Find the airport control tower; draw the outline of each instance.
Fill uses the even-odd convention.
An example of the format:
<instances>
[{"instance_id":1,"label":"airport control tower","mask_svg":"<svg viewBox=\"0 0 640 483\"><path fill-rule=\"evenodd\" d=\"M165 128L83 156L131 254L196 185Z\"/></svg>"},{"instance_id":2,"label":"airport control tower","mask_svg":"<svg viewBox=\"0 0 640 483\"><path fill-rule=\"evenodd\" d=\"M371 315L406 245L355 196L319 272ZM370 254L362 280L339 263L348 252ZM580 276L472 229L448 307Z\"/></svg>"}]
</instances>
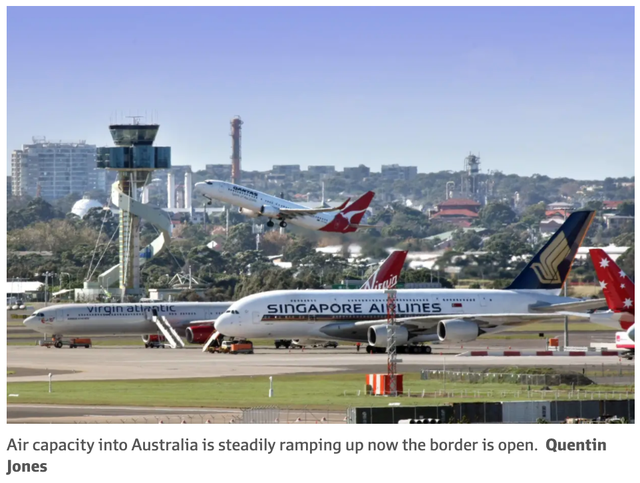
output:
<instances>
[{"instance_id":1,"label":"airport control tower","mask_svg":"<svg viewBox=\"0 0 640 483\"><path fill-rule=\"evenodd\" d=\"M103 147L97 149L97 168L117 171L119 177L112 187L111 202L120 209L119 224L119 264L98 276L99 285L108 295L119 296L121 300L138 298L144 293L140 285L140 265L164 248L170 242L171 226L169 216L162 210L144 203L140 200L142 188L150 182L152 172L157 169L167 169L171 167L171 147L154 147L153 144L159 128L159 124L141 124L138 117L133 117L133 124L115 124L109 126L112 138L116 147ZM140 250L140 219L144 219L155 227L159 235L151 244Z\"/></svg>"}]
</instances>

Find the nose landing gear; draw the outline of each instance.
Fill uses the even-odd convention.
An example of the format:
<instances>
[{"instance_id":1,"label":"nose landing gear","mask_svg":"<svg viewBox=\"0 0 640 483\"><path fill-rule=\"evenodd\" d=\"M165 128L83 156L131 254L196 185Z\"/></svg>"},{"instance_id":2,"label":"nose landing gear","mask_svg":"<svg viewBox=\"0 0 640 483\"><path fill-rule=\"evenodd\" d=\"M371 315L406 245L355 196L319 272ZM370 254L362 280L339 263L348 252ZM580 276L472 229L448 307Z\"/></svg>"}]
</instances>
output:
<instances>
[{"instance_id":1,"label":"nose landing gear","mask_svg":"<svg viewBox=\"0 0 640 483\"><path fill-rule=\"evenodd\" d=\"M269 220L266 224L267 226L271 228L272 226L273 228L274 224L273 220Z\"/></svg>"}]
</instances>

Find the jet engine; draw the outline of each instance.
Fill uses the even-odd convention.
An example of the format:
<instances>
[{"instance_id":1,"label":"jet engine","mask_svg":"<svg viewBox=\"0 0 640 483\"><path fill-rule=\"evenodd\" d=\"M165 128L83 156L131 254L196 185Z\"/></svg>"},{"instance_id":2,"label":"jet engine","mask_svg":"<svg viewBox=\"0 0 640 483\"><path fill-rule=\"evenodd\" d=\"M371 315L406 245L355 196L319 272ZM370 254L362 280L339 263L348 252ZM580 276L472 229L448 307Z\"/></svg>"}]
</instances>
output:
<instances>
[{"instance_id":1,"label":"jet engine","mask_svg":"<svg viewBox=\"0 0 640 483\"><path fill-rule=\"evenodd\" d=\"M451 342L455 343L460 342L469 342L475 340L480 334L484 333L476 323L458 319L454 319L452 320L441 320L437 326L437 333L438 337L441 342Z\"/></svg>"},{"instance_id":2,"label":"jet engine","mask_svg":"<svg viewBox=\"0 0 640 483\"><path fill-rule=\"evenodd\" d=\"M629 328L627 332L628 337L635 342L635 324Z\"/></svg>"},{"instance_id":3,"label":"jet engine","mask_svg":"<svg viewBox=\"0 0 640 483\"><path fill-rule=\"evenodd\" d=\"M371 346L381 348L386 348L388 341L387 325L377 325L369 327L367 334L368 340L368 344ZM406 345L409 339L409 331L403 326L396 326L395 330L396 334L396 345Z\"/></svg>"},{"instance_id":4,"label":"jet engine","mask_svg":"<svg viewBox=\"0 0 640 483\"><path fill-rule=\"evenodd\" d=\"M245 216L252 218L257 218L261 216L261 214L252 210L244 208L239 208L239 213Z\"/></svg>"},{"instance_id":5,"label":"jet engine","mask_svg":"<svg viewBox=\"0 0 640 483\"><path fill-rule=\"evenodd\" d=\"M263 205L260 210L260 214L267 217L271 218L275 218L279 216L280 214L280 210L276 207L269 205Z\"/></svg>"},{"instance_id":6,"label":"jet engine","mask_svg":"<svg viewBox=\"0 0 640 483\"><path fill-rule=\"evenodd\" d=\"M187 327L185 333L187 342L190 344L204 344L211 336L215 330L213 326L209 325L196 325Z\"/></svg>"}]
</instances>

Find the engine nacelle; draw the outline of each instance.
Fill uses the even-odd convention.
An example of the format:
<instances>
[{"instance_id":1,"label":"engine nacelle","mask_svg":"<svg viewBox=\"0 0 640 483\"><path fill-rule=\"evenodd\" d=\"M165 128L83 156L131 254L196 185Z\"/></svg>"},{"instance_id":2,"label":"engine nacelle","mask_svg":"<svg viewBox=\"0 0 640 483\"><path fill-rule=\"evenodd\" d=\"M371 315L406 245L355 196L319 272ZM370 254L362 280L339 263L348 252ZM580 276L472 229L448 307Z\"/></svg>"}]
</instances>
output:
<instances>
[{"instance_id":1,"label":"engine nacelle","mask_svg":"<svg viewBox=\"0 0 640 483\"><path fill-rule=\"evenodd\" d=\"M272 218L276 218L280 215L280 211L279 208L269 205L263 205L260 210L260 214L267 217Z\"/></svg>"},{"instance_id":2,"label":"engine nacelle","mask_svg":"<svg viewBox=\"0 0 640 483\"><path fill-rule=\"evenodd\" d=\"M252 218L257 218L261 216L261 214L252 210L244 208L239 208L239 213L245 216Z\"/></svg>"},{"instance_id":3,"label":"engine nacelle","mask_svg":"<svg viewBox=\"0 0 640 483\"><path fill-rule=\"evenodd\" d=\"M628 337L633 341L635 342L635 324L629 328L627 332Z\"/></svg>"},{"instance_id":4,"label":"engine nacelle","mask_svg":"<svg viewBox=\"0 0 640 483\"><path fill-rule=\"evenodd\" d=\"M452 320L441 320L437 326L437 333L438 337L441 342L451 342L455 343L462 342L469 342L474 340L483 333L480 328L476 323L458 319L454 319Z\"/></svg>"},{"instance_id":5,"label":"engine nacelle","mask_svg":"<svg viewBox=\"0 0 640 483\"><path fill-rule=\"evenodd\" d=\"M370 346L381 348L386 348L388 343L388 334L386 325L377 325L369 327L367 334L368 342ZM407 329L403 326L396 326L396 345L406 345L409 339L409 334Z\"/></svg>"},{"instance_id":6,"label":"engine nacelle","mask_svg":"<svg viewBox=\"0 0 640 483\"><path fill-rule=\"evenodd\" d=\"M209 325L195 325L186 328L185 333L186 340L190 344L204 344L211 336L215 330L213 326Z\"/></svg>"}]
</instances>

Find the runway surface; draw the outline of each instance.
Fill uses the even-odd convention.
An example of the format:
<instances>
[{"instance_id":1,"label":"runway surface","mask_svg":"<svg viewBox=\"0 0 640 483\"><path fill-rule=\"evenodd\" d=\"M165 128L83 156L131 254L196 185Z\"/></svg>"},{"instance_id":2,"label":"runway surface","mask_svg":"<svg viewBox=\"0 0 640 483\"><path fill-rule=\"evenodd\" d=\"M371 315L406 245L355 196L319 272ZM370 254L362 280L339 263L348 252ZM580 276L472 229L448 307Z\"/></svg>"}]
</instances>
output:
<instances>
[{"instance_id":1,"label":"runway surface","mask_svg":"<svg viewBox=\"0 0 640 483\"><path fill-rule=\"evenodd\" d=\"M354 347L342 347L337 349L293 350L257 349L254 355L236 354L216 354L202 353L199 348L177 350L167 349L117 348L62 349L12 346L7 348L8 369L16 372L7 378L9 382L44 381L50 371L57 381L86 380L153 379L240 376L348 372L354 373L386 372L386 354L368 354L363 350L357 354ZM578 371L586 367L612 367L633 370L634 362L616 357L589 356L579 357L460 357L444 351L431 354L402 354L399 369L405 372L418 372L422 369L463 368L473 368L477 370L488 367L505 366L539 366L561 368Z\"/></svg>"}]
</instances>

